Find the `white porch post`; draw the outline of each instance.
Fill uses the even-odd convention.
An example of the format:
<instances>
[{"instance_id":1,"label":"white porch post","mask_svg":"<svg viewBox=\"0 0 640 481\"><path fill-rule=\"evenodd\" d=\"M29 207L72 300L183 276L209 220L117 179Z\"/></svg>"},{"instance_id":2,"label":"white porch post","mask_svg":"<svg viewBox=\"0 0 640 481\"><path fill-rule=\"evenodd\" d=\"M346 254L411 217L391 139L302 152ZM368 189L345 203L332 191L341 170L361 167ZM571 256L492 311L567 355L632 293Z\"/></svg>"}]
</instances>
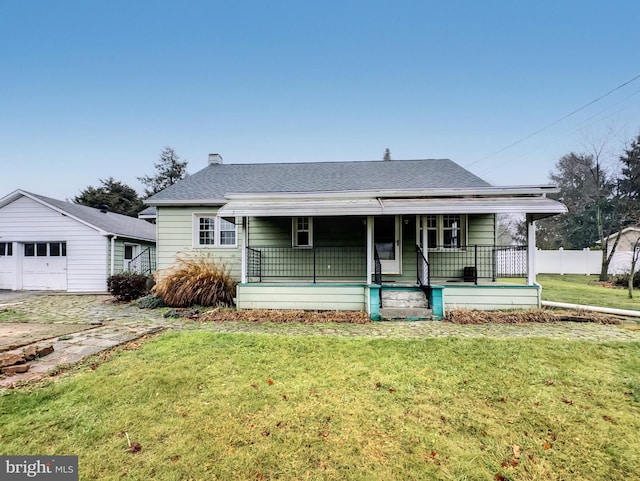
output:
<instances>
[{"instance_id":1,"label":"white porch post","mask_svg":"<svg viewBox=\"0 0 640 481\"><path fill-rule=\"evenodd\" d=\"M373 270L373 216L369 216L366 218L367 232L367 247L366 245L367 253L367 279L366 281L368 285L372 282Z\"/></svg>"},{"instance_id":2,"label":"white porch post","mask_svg":"<svg viewBox=\"0 0 640 481\"><path fill-rule=\"evenodd\" d=\"M535 262L536 246L536 241L535 222L531 216L528 213L526 217L527 231L527 285L534 285L536 281L536 266Z\"/></svg>"},{"instance_id":3,"label":"white porch post","mask_svg":"<svg viewBox=\"0 0 640 481\"><path fill-rule=\"evenodd\" d=\"M247 258L248 236L248 217L242 217L241 229L242 237L241 266L241 283L247 283Z\"/></svg>"}]
</instances>

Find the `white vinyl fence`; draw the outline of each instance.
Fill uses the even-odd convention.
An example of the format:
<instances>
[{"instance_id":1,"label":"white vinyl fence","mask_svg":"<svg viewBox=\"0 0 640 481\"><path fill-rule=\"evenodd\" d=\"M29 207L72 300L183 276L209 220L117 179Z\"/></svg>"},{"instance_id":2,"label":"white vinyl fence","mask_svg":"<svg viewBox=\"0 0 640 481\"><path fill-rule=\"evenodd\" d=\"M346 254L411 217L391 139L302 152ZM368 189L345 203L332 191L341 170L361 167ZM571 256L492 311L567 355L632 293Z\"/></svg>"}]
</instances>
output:
<instances>
[{"instance_id":1,"label":"white vinyl fence","mask_svg":"<svg viewBox=\"0 0 640 481\"><path fill-rule=\"evenodd\" d=\"M587 275L600 273L602 258L602 252L599 250L592 251L588 248L581 250L565 250L561 248L557 250L536 250L536 270L538 274L582 274ZM615 274L628 273L630 269L631 257L631 252L616 252L613 257L609 266L608 274Z\"/></svg>"}]
</instances>

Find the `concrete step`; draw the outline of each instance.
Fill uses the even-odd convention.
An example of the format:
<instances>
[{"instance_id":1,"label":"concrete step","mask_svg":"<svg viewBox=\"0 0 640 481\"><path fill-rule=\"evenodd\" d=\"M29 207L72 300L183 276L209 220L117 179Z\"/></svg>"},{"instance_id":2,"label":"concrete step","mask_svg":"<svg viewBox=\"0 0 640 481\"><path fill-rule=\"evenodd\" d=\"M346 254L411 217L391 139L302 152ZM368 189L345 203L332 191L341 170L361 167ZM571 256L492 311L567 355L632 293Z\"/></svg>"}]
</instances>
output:
<instances>
[{"instance_id":1,"label":"concrete step","mask_svg":"<svg viewBox=\"0 0 640 481\"><path fill-rule=\"evenodd\" d=\"M425 321L432 320L433 318L431 309L421 308L398 308L382 307L380 310L382 320L398 320Z\"/></svg>"},{"instance_id":2,"label":"concrete step","mask_svg":"<svg viewBox=\"0 0 640 481\"><path fill-rule=\"evenodd\" d=\"M425 294L419 290L391 290L382 288L382 307L397 308L428 308L428 302Z\"/></svg>"}]
</instances>

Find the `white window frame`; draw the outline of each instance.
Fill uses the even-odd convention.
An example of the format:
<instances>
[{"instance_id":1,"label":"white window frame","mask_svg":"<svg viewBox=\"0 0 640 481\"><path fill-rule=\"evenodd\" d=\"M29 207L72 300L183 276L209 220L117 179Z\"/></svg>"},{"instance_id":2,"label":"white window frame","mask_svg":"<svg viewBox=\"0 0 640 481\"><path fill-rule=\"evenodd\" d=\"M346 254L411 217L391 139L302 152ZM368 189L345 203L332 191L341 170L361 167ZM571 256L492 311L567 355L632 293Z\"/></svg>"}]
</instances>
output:
<instances>
[{"instance_id":1,"label":"white window frame","mask_svg":"<svg viewBox=\"0 0 640 481\"><path fill-rule=\"evenodd\" d=\"M223 218L211 213L197 213L193 215L192 239L193 247L198 249L217 248L236 248L238 244L238 227L236 223L228 221L230 223L234 225L234 244L221 244L221 234L222 230ZM200 220L205 218L213 220L213 243L207 244L200 244ZM230 230L225 230L225 232L230 232Z\"/></svg>"},{"instance_id":2,"label":"white window frame","mask_svg":"<svg viewBox=\"0 0 640 481\"><path fill-rule=\"evenodd\" d=\"M422 227L428 232L426 237L427 243L429 238L428 231L436 231L436 248L426 246L429 250L434 251L443 250L462 249L466 248L468 239L467 232L468 234L468 216L465 214L430 214L425 216L425 225ZM450 229L445 229L444 224L444 220L445 216L458 216L460 219L460 237L459 246L444 246L444 231ZM436 228L428 228L428 221L429 217L436 217Z\"/></svg>"},{"instance_id":3,"label":"white window frame","mask_svg":"<svg viewBox=\"0 0 640 481\"><path fill-rule=\"evenodd\" d=\"M307 216L301 216L299 217L292 217L292 246L299 248L313 248L313 217ZM308 233L308 242L304 244L299 243L299 233L304 233L304 232ZM299 219L307 219L307 229L300 229L298 223Z\"/></svg>"}]
</instances>

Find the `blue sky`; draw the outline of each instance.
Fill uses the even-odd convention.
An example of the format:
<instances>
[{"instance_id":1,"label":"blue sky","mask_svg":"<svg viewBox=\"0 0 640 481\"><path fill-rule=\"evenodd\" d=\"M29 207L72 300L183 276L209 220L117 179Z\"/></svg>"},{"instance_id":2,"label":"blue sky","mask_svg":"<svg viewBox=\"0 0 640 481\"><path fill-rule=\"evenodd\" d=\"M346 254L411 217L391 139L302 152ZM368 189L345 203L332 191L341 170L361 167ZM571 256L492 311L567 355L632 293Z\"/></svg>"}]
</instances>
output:
<instances>
[{"instance_id":1,"label":"blue sky","mask_svg":"<svg viewBox=\"0 0 640 481\"><path fill-rule=\"evenodd\" d=\"M226 163L295 162L380 159L388 146L394 159L450 158L496 185L543 184L559 156L608 139L608 152L613 156L640 131L640 79L633 82L573 116L508 149L503 149L640 74L638 60L640 1L514 1L180 1L0 1L0 197L18 188L61 199L71 198L108 176L143 191L136 177L152 174L163 145L172 146L194 173L206 165L208 152L220 152Z\"/></svg>"}]
</instances>

